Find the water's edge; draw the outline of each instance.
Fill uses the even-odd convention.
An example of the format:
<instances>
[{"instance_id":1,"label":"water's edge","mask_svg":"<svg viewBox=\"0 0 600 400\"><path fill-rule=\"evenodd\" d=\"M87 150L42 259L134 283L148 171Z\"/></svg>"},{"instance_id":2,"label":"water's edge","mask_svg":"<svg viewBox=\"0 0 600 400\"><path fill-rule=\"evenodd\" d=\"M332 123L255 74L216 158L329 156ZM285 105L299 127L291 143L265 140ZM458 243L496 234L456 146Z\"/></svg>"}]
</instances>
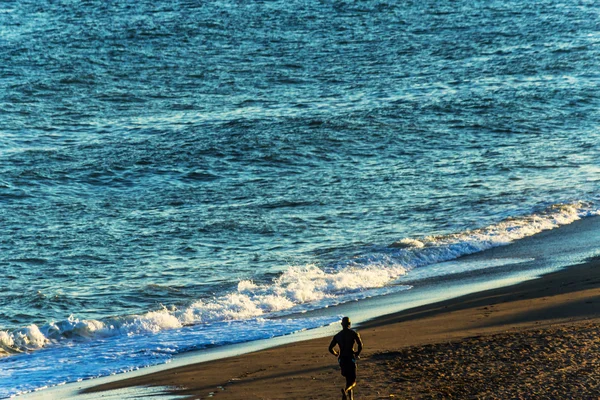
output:
<instances>
[{"instance_id":1,"label":"water's edge","mask_svg":"<svg viewBox=\"0 0 600 400\"><path fill-rule=\"evenodd\" d=\"M537 253L538 257L529 258L529 261L504 264L493 272L487 272L457 279L441 280L413 288L413 290L370 298L312 312L312 314L351 315L358 327L363 323L421 306L430 305L472 294L515 285L583 262L587 259L599 255L600 250L592 246L585 246L582 240L590 244L600 238L600 217L590 217L551 231L546 231L506 246L495 248L470 256L465 257L453 262L478 262L485 259L519 258L524 259ZM136 371L63 385L20 396L25 399L76 398L94 399L102 397L101 393L79 394L84 390L107 383L183 366L236 356L265 349L301 341L325 337L334 334L339 328L337 324L327 326L273 338L189 352L175 356L170 363L140 369ZM136 395L138 389L132 388L130 392L119 391L119 395L124 397Z\"/></svg>"}]
</instances>

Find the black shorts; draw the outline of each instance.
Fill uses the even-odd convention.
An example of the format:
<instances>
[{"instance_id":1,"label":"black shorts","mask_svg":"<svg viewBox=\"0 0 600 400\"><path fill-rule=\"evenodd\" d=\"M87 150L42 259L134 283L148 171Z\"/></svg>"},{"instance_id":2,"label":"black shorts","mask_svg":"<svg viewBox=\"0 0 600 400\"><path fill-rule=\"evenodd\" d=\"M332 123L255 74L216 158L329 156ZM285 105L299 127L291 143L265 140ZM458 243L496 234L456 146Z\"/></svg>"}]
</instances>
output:
<instances>
[{"instance_id":1,"label":"black shorts","mask_svg":"<svg viewBox=\"0 0 600 400\"><path fill-rule=\"evenodd\" d=\"M338 361L340 365L342 377L343 376L347 378L354 379L356 378L356 369L357 369L356 365L355 358L351 357L339 357Z\"/></svg>"}]
</instances>

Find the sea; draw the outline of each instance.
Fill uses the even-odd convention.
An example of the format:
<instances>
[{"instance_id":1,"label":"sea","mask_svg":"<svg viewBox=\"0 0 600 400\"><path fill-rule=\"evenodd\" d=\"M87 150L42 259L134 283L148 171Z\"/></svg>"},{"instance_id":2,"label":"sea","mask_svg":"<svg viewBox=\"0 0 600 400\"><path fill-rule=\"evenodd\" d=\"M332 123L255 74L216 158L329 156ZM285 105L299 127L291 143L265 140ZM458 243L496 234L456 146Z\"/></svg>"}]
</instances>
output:
<instances>
[{"instance_id":1,"label":"sea","mask_svg":"<svg viewBox=\"0 0 600 400\"><path fill-rule=\"evenodd\" d=\"M412 294L451 281L467 289L474 274L480 284L503 270L529 269L535 256L469 261L469 257L598 215L600 206L600 3L592 0L417 0L2 0L0 12L0 398L166 363L182 354L271 338L338 324L344 305L393 298L398 307ZM582 255L595 252L589 244Z\"/></svg>"}]
</instances>

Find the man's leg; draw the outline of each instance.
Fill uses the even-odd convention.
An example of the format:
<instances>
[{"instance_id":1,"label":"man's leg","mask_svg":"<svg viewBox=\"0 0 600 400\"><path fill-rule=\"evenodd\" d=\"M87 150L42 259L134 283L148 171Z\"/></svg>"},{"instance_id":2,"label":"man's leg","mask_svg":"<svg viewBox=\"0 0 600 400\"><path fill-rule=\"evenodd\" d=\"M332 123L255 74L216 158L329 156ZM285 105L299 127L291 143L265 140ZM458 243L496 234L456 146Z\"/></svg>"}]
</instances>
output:
<instances>
[{"instance_id":1,"label":"man's leg","mask_svg":"<svg viewBox=\"0 0 600 400\"><path fill-rule=\"evenodd\" d=\"M346 364L342 362L340 362L341 371L342 377L343 375L346 379L347 380L346 376L347 376ZM341 390L342 394L342 400L347 400L347 394L344 386Z\"/></svg>"},{"instance_id":2,"label":"man's leg","mask_svg":"<svg viewBox=\"0 0 600 400\"><path fill-rule=\"evenodd\" d=\"M342 374L346 379L346 384L344 389L342 389L343 395L344 395L343 400L353 400L353 394L352 390L356 385L356 365L353 359L341 359L340 365Z\"/></svg>"},{"instance_id":3,"label":"man's leg","mask_svg":"<svg viewBox=\"0 0 600 400\"><path fill-rule=\"evenodd\" d=\"M355 372L347 374L346 379L346 386L345 391L348 400L353 400L353 390L356 385L356 376Z\"/></svg>"}]
</instances>

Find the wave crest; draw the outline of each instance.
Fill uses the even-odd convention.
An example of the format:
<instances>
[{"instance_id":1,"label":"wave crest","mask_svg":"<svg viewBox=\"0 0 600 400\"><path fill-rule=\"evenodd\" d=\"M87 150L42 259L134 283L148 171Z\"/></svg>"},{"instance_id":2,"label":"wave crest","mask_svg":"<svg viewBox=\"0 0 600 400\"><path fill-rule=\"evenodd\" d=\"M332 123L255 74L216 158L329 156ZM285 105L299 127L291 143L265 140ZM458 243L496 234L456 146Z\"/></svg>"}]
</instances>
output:
<instances>
[{"instance_id":1,"label":"wave crest","mask_svg":"<svg viewBox=\"0 0 600 400\"><path fill-rule=\"evenodd\" d=\"M316 265L292 266L268 283L256 283L250 280L241 280L233 291L212 298L198 300L184 307L166 307L143 314L108 318L101 320L81 320L71 316L66 320L49 323L39 328L34 325L12 331L0 331L0 348L9 353L37 350L48 344L66 339L83 340L121 335L133 335L180 328L187 325L206 324L228 321L266 318L330 306L357 299L409 288L397 284L397 279L412 269L443 262L505 244L563 225L569 224L585 216L598 215L599 212L586 203L555 204L541 212L517 218L509 218L497 224L482 228L448 235L432 236L417 239L405 238L388 247L371 250L366 254L327 268L320 268Z\"/></svg>"}]
</instances>

